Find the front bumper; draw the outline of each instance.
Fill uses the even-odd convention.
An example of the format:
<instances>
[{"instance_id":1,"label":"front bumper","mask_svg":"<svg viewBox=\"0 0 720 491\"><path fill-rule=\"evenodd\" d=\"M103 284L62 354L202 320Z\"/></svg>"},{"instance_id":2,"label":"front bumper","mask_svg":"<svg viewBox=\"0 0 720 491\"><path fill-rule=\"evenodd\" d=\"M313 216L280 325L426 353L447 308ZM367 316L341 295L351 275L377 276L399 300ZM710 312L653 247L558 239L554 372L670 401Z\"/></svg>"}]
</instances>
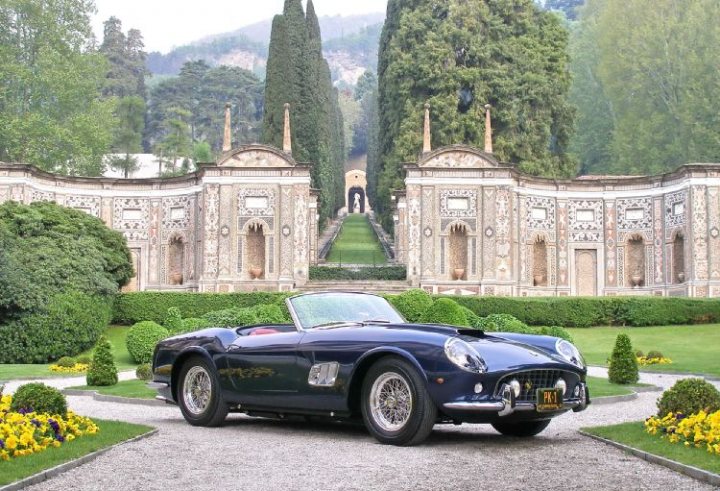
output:
<instances>
[{"instance_id":1,"label":"front bumper","mask_svg":"<svg viewBox=\"0 0 720 491\"><path fill-rule=\"evenodd\" d=\"M452 411L457 411L471 413L497 413L497 416L502 417L508 416L516 412L537 412L536 403L526 402L516 402L514 393L508 384L503 384L499 391L500 399L489 401L462 401L448 402L443 404L443 408ZM590 402L586 383L581 383L580 397L573 399L567 399L564 401L563 408L546 414L552 414L571 410L578 412L585 410Z\"/></svg>"}]
</instances>

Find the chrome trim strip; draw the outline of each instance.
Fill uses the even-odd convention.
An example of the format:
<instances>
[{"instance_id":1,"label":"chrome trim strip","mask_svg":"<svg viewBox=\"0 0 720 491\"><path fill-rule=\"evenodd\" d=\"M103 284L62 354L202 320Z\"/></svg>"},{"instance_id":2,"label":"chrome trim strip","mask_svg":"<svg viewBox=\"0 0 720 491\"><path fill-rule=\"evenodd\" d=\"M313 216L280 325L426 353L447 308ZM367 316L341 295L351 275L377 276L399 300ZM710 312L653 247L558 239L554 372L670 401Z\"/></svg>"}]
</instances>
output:
<instances>
[{"instance_id":1,"label":"chrome trim strip","mask_svg":"<svg viewBox=\"0 0 720 491\"><path fill-rule=\"evenodd\" d=\"M444 408L456 410L467 410L478 411L497 412L502 411L505 407L505 402L452 402L443 404Z\"/></svg>"}]
</instances>

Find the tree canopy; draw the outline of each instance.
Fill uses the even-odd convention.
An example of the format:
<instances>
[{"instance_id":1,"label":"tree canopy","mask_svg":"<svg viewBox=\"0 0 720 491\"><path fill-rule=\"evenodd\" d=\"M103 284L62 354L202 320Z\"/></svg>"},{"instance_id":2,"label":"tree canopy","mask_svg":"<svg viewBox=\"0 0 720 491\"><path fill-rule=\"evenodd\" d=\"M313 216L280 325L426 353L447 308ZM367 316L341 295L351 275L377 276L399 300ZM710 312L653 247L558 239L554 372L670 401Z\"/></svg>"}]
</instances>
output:
<instances>
[{"instance_id":1,"label":"tree canopy","mask_svg":"<svg viewBox=\"0 0 720 491\"><path fill-rule=\"evenodd\" d=\"M654 174L669 171L682 164L693 162L716 162L720 160L720 138L717 130L720 125L720 85L717 78L717 57L720 44L720 11L715 0L641 0L630 2L619 0L590 0L581 11L581 21L573 36L573 70L577 83L572 95L579 112L578 134L573 146L583 164L583 172L623 174Z\"/></svg>"},{"instance_id":2,"label":"tree canopy","mask_svg":"<svg viewBox=\"0 0 720 491\"><path fill-rule=\"evenodd\" d=\"M573 112L566 99L570 84L567 49L568 33L557 16L541 9L531 0L504 0L489 2L477 0L450 0L446 2L390 0L380 45L379 67L379 121L381 166L376 196L372 196L374 209L383 215L385 223L389 224L388 204L391 190L401 186L401 164L416 158L422 144L423 105L428 101L432 108L432 142L434 147L462 143L481 146L484 139L484 106L489 103L493 106L494 151L499 160L516 163L527 173L550 176L574 175L575 166L566 152L573 123Z\"/></svg>"},{"instance_id":3,"label":"tree canopy","mask_svg":"<svg viewBox=\"0 0 720 491\"><path fill-rule=\"evenodd\" d=\"M7 0L0 4L0 129L0 160L33 164L46 171L70 174L97 176L103 171L102 155L109 149L112 138L114 101L101 98L107 67L105 57L93 49L89 15L94 12L93 0L59 0L39 3L33 0Z\"/></svg>"}]
</instances>

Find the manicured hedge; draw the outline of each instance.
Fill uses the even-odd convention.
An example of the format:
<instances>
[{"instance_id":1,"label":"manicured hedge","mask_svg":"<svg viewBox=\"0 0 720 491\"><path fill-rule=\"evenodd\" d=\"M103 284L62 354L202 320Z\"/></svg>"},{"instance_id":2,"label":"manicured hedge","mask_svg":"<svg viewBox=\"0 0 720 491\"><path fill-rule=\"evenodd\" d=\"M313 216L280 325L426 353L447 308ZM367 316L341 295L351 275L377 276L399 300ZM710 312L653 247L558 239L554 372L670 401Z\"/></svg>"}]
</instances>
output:
<instances>
[{"instance_id":1,"label":"manicured hedge","mask_svg":"<svg viewBox=\"0 0 720 491\"><path fill-rule=\"evenodd\" d=\"M375 280L380 281L399 281L406 280L407 276L407 271L405 266L384 266L382 267L367 267L356 269L348 269L336 267L310 267L309 274L310 280L327 281L360 281L364 280L369 281Z\"/></svg>"},{"instance_id":2,"label":"manicured hedge","mask_svg":"<svg viewBox=\"0 0 720 491\"><path fill-rule=\"evenodd\" d=\"M584 327L609 325L636 326L677 325L720 322L720 301L706 299L644 297L609 297L587 298L573 297L524 299L503 297L452 297L459 303L482 317L498 313L510 314L529 325L543 326Z\"/></svg>"},{"instance_id":3,"label":"manicured hedge","mask_svg":"<svg viewBox=\"0 0 720 491\"><path fill-rule=\"evenodd\" d=\"M161 324L165 321L169 307L174 307L178 308L183 318L200 318L210 312L234 308L249 307L264 304L274 304L283 305L283 301L290 294L259 292L219 294L213 293L155 292L136 292L120 294L117 297L114 306L113 322L117 324L129 325L148 320Z\"/></svg>"}]
</instances>

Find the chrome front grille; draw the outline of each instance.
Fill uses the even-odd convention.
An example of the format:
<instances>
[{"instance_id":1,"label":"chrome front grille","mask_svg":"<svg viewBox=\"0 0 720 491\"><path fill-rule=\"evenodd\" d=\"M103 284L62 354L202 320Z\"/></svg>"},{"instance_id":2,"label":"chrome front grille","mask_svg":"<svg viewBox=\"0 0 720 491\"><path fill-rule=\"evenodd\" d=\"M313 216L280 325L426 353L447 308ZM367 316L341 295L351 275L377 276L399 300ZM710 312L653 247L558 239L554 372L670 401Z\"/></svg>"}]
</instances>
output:
<instances>
[{"instance_id":1,"label":"chrome front grille","mask_svg":"<svg viewBox=\"0 0 720 491\"><path fill-rule=\"evenodd\" d=\"M564 378L567 384L569 394L580 378L573 373L560 370L531 370L529 371L518 372L504 376L498 383L496 391L504 384L510 384L511 380L516 379L520 382L521 390L520 395L516 397L516 401L521 402L536 402L537 389L544 388L552 388L560 377Z\"/></svg>"}]
</instances>

